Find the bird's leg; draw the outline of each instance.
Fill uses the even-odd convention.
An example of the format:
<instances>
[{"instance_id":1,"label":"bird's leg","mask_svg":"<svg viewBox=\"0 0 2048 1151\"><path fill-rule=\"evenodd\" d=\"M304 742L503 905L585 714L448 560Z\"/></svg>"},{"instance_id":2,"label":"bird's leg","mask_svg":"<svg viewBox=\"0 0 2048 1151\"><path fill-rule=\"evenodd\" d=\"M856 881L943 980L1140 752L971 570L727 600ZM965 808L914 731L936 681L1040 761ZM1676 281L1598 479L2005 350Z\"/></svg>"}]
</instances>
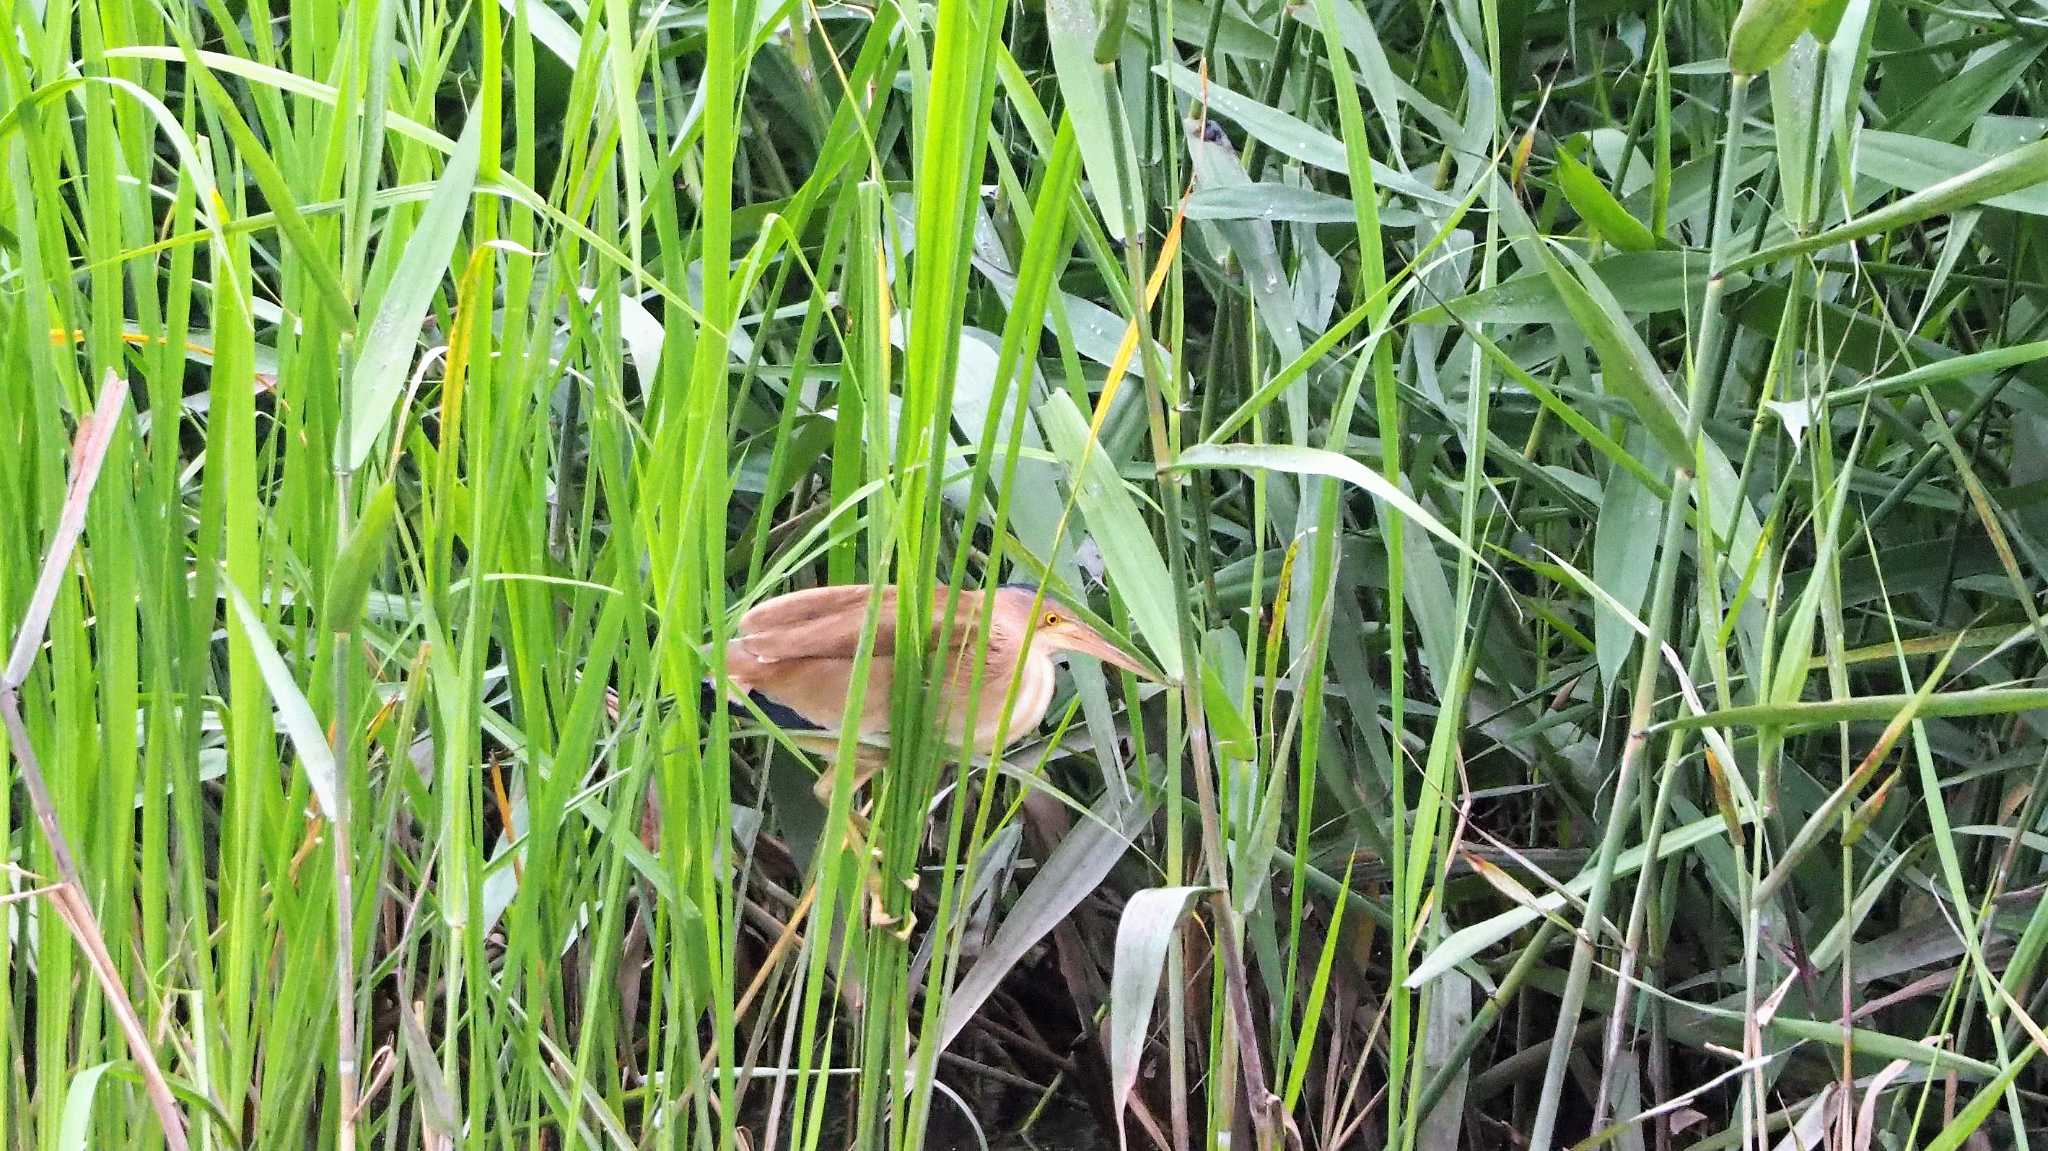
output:
<instances>
[{"instance_id":1,"label":"bird's leg","mask_svg":"<svg viewBox=\"0 0 2048 1151\"><path fill-rule=\"evenodd\" d=\"M854 758L855 771L850 790L857 795L861 788L879 771L886 761L884 754L877 749L872 749L865 746L856 746ZM829 807L838 777L838 769L835 763L826 767L812 787L814 797L822 804Z\"/></svg>"},{"instance_id":2,"label":"bird's leg","mask_svg":"<svg viewBox=\"0 0 2048 1151\"><path fill-rule=\"evenodd\" d=\"M885 759L879 752L859 745L855 751L855 772L850 787L854 802L849 814L849 825L845 846L854 850L856 839L865 839L870 825L859 798L860 789L883 767ZM812 789L815 798L829 809L838 778L837 765L830 765L822 772Z\"/></svg>"},{"instance_id":3,"label":"bird's leg","mask_svg":"<svg viewBox=\"0 0 2048 1151\"><path fill-rule=\"evenodd\" d=\"M914 916L897 915L886 910L879 848L873 845L870 834L871 826L866 812L873 804L859 805L859 791L886 763L885 753L863 746L855 750L855 773L849 785L857 804L848 813L848 824L843 842L844 847L861 857L869 905L868 919L871 926L888 928L898 938L907 940L914 925ZM828 808L837 785L837 766L830 766L822 773L813 788L814 796ZM914 877L903 882L906 888L915 892L917 884Z\"/></svg>"},{"instance_id":4,"label":"bird's leg","mask_svg":"<svg viewBox=\"0 0 2048 1151\"><path fill-rule=\"evenodd\" d=\"M885 904L885 893L879 867L870 866L867 870L866 885L869 905L868 920L870 926L886 928L893 937L908 942L916 922L914 913L907 911L900 915L888 911Z\"/></svg>"}]
</instances>

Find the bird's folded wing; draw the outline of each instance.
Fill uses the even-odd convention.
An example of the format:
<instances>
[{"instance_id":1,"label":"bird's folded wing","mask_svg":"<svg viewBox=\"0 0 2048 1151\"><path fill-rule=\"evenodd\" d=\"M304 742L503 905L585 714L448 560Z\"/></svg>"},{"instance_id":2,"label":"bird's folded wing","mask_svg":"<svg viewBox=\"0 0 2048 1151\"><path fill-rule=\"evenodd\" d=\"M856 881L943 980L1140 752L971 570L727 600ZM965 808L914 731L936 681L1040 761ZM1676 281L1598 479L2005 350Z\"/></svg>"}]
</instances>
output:
<instances>
[{"instance_id":1,"label":"bird's folded wing","mask_svg":"<svg viewBox=\"0 0 2048 1151\"><path fill-rule=\"evenodd\" d=\"M856 652L870 598L870 589L862 584L814 588L778 596L760 604L743 616L733 640L758 662L775 662L792 659L849 658ZM876 655L882 655L893 649L893 589L886 589L877 635Z\"/></svg>"},{"instance_id":2,"label":"bird's folded wing","mask_svg":"<svg viewBox=\"0 0 2048 1151\"><path fill-rule=\"evenodd\" d=\"M807 589L779 596L762 603L742 617L734 640L755 662L768 663L792 660L853 658L857 651L870 598L870 588L862 584ZM884 587L873 649L874 659L894 658L897 626L896 588ZM972 624L981 599L978 593L962 593L956 612L951 644L957 648L972 635ZM945 614L945 588L939 588L935 596L931 637L936 640Z\"/></svg>"}]
</instances>

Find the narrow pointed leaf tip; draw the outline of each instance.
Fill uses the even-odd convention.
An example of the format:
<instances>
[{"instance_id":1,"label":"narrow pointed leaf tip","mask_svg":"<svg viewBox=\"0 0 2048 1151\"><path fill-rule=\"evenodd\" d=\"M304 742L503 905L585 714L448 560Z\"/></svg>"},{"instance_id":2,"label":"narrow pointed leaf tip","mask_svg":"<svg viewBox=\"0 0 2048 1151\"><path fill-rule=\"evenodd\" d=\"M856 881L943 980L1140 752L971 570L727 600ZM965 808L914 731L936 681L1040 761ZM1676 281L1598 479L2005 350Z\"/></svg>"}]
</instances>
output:
<instances>
[{"instance_id":1,"label":"narrow pointed leaf tip","mask_svg":"<svg viewBox=\"0 0 2048 1151\"><path fill-rule=\"evenodd\" d=\"M1497 573L1489 563L1406 492L1352 458L1329 450L1286 445L1203 444L1188 448L1169 466L1169 470L1200 468L1223 469L1261 469L1303 475L1320 475L1341 480L1364 490L1473 561L1484 570Z\"/></svg>"},{"instance_id":2,"label":"narrow pointed leaf tip","mask_svg":"<svg viewBox=\"0 0 2048 1151\"><path fill-rule=\"evenodd\" d=\"M340 554L335 572L329 586L325 610L327 631L338 633L350 632L359 620L366 602L371 581L385 553L385 539L393 520L396 507L396 482L388 479L367 502L355 529Z\"/></svg>"},{"instance_id":3,"label":"narrow pointed leaf tip","mask_svg":"<svg viewBox=\"0 0 2048 1151\"><path fill-rule=\"evenodd\" d=\"M402 248L396 269L375 316L359 342L360 355L348 383L352 404L348 437L335 441L336 463L350 471L361 467L392 420L435 291L440 287L463 231L480 164L481 118L473 113L414 230Z\"/></svg>"}]
</instances>

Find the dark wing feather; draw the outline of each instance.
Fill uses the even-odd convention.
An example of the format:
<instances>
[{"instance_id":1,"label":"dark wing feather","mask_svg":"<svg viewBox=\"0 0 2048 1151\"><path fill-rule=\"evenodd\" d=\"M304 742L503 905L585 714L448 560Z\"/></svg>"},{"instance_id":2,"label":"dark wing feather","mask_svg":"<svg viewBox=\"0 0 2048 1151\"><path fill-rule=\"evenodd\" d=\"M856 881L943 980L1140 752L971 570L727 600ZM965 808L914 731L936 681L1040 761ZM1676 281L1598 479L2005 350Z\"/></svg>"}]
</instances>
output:
<instances>
[{"instance_id":1,"label":"dark wing feather","mask_svg":"<svg viewBox=\"0 0 2048 1151\"><path fill-rule=\"evenodd\" d=\"M817 731L824 730L820 725L759 691L734 692L727 702L728 712L738 719L751 719L751 713L738 696L743 693L771 722L789 732ZM707 715L716 707L716 692L712 684L707 681L700 684L700 711Z\"/></svg>"}]
</instances>

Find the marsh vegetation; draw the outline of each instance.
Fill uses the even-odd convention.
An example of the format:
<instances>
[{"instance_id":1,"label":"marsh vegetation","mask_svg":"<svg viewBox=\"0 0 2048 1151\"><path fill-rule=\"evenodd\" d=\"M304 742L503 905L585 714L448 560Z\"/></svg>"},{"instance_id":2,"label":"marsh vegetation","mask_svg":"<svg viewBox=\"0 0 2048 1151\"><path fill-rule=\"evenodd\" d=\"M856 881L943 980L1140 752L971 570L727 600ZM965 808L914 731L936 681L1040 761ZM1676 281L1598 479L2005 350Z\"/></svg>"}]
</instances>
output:
<instances>
[{"instance_id":1,"label":"marsh vegetation","mask_svg":"<svg viewBox=\"0 0 2048 1151\"><path fill-rule=\"evenodd\" d=\"M2032 7L1937 0L1072 0L894 3L584 0L12 0L0 56L0 618L5 634L7 900L0 949L0 1136L9 1148L940 1148L1035 1134L1137 1148L2023 1148L2046 1137L2048 634L2048 27ZM1063 672L1046 721L995 763L941 746L920 645L896 647L889 764L865 789L811 790L825 763L726 690L723 646L748 607L798 586L897 583L903 621L951 614L934 586L1041 585L1163 673L1157 683L1088 661Z\"/></svg>"}]
</instances>

